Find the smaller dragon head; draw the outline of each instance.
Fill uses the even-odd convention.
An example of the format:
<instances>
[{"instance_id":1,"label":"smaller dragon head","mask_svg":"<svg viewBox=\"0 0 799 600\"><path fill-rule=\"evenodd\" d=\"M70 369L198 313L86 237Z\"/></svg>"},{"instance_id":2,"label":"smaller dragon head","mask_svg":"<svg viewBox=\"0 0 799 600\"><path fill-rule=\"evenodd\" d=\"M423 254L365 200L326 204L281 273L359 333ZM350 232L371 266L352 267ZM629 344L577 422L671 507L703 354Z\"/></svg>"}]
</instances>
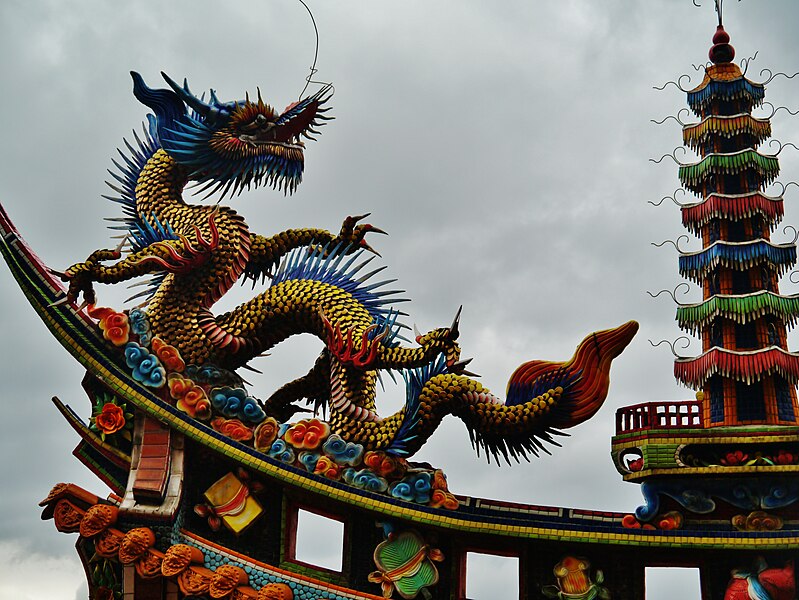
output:
<instances>
[{"instance_id":1,"label":"smaller dragon head","mask_svg":"<svg viewBox=\"0 0 799 600\"><path fill-rule=\"evenodd\" d=\"M290 105L280 114L264 102L259 91L255 102L247 95L243 101L221 102L211 89L209 102L192 94L185 79L182 87L162 72L163 77L171 89L155 90L147 87L139 73L132 72L135 97L154 111L155 115L148 115L151 131L166 153L189 170L189 178L198 182L210 194L222 189L222 195L233 194L265 183L286 193L293 192L302 179L304 160L304 144L299 138L315 139L310 134L319 134L317 128L333 118L324 115L329 109L322 106L332 97L332 86L327 85L314 94Z\"/></svg>"}]
</instances>

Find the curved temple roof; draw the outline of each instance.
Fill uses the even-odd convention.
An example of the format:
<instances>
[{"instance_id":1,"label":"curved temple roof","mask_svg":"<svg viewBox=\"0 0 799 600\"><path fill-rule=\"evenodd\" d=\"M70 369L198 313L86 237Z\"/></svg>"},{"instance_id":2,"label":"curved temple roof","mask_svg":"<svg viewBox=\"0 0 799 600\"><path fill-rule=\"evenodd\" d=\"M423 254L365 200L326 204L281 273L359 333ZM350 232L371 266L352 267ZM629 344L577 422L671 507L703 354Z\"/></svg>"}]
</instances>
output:
<instances>
[{"instance_id":1,"label":"curved temple roof","mask_svg":"<svg viewBox=\"0 0 799 600\"><path fill-rule=\"evenodd\" d=\"M775 245L763 239L759 239L743 242L731 242L719 240L701 251L690 253L682 253L679 259L679 270L681 275L698 283L714 268L720 264L730 268L741 270L747 269L759 263L768 262L776 266L776 270L779 275L784 274L796 261L796 246L792 244Z\"/></svg>"},{"instance_id":2,"label":"curved temple roof","mask_svg":"<svg viewBox=\"0 0 799 600\"><path fill-rule=\"evenodd\" d=\"M772 347L746 352L714 347L697 357L689 358L679 358L675 360L674 375L679 382L691 388L702 388L711 376L718 374L749 384L771 374L778 373L794 384L799 378L799 354L789 352L773 345Z\"/></svg>"},{"instance_id":3,"label":"curved temple roof","mask_svg":"<svg viewBox=\"0 0 799 600\"><path fill-rule=\"evenodd\" d=\"M700 303L680 305L677 310L677 320L681 328L692 333L696 333L708 325L718 316L722 316L740 323L752 322L766 314L771 314L779 317L789 326L793 326L799 319L799 295L783 296L767 290L760 290L749 294L733 295L715 295Z\"/></svg>"},{"instance_id":4,"label":"curved temple roof","mask_svg":"<svg viewBox=\"0 0 799 600\"><path fill-rule=\"evenodd\" d=\"M757 214L762 215L772 231L782 219L784 214L784 204L782 196L772 197L758 191L744 194L724 194L714 193L707 196L699 202L681 206L682 225L695 234L701 233L701 228L714 218L722 218L737 221L751 217Z\"/></svg>"}]
</instances>

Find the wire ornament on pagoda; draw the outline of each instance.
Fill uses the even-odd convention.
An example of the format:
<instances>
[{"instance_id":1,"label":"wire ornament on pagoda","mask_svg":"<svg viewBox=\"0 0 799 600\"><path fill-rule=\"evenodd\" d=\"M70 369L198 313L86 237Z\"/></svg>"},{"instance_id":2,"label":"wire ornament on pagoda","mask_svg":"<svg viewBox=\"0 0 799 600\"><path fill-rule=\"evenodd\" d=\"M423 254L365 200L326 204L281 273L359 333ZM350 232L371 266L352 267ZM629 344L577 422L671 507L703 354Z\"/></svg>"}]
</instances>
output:
<instances>
[{"instance_id":1,"label":"wire ornament on pagoda","mask_svg":"<svg viewBox=\"0 0 799 600\"><path fill-rule=\"evenodd\" d=\"M651 122L655 124L660 125L664 124L668 119L673 119L677 122L682 126L687 125L680 118L681 113L684 111L690 115L690 113L687 108L683 108L679 110L676 116L672 115L667 116L659 121L654 119L650 119L650 123Z\"/></svg>"},{"instance_id":2,"label":"wire ornament on pagoda","mask_svg":"<svg viewBox=\"0 0 799 600\"><path fill-rule=\"evenodd\" d=\"M671 158L677 165L686 167L687 163L681 163L676 156L676 152L681 149L683 153L687 155L687 149L683 146L678 146L670 153L663 154L660 158L657 159L649 158L648 161L659 165L663 160L667 158Z\"/></svg>"},{"instance_id":3,"label":"wire ornament on pagoda","mask_svg":"<svg viewBox=\"0 0 799 600\"><path fill-rule=\"evenodd\" d=\"M676 297L679 290L685 285L685 291L679 293L686 295L690 292L690 285L686 282L681 282L671 290L665 289L661 290L654 294L649 291L645 292L653 299L660 297L664 293L669 295L677 306L684 305L678 301Z\"/></svg>"},{"instance_id":4,"label":"wire ornament on pagoda","mask_svg":"<svg viewBox=\"0 0 799 600\"><path fill-rule=\"evenodd\" d=\"M686 336L678 336L675 340L671 341L665 339L656 343L649 339L647 340L653 348L666 344L676 359L685 359L689 357L683 356L677 353L676 348L678 342L684 342L681 348L686 351L691 345L691 340Z\"/></svg>"},{"instance_id":5,"label":"wire ornament on pagoda","mask_svg":"<svg viewBox=\"0 0 799 600\"><path fill-rule=\"evenodd\" d=\"M742 68L742 74L745 76L751 63L756 60L759 51L755 51L755 52L752 56L744 58L740 60L740 65Z\"/></svg>"},{"instance_id":6,"label":"wire ornament on pagoda","mask_svg":"<svg viewBox=\"0 0 799 600\"><path fill-rule=\"evenodd\" d=\"M760 107L764 107L767 105L771 107L772 111L769 115L761 118L769 119L773 118L776 113L780 110L784 110L790 114L790 115L795 116L799 115L799 109L792 111L785 106L775 107L772 103L768 102L763 102Z\"/></svg>"},{"instance_id":7,"label":"wire ornament on pagoda","mask_svg":"<svg viewBox=\"0 0 799 600\"><path fill-rule=\"evenodd\" d=\"M672 244L678 253L684 254L691 251L680 249L680 241L684 238L686 242L690 242L690 236L683 234L678 237L676 241L667 239L662 242L658 243L651 242L650 245L655 247L660 248L668 244Z\"/></svg>"},{"instance_id":8,"label":"wire ornament on pagoda","mask_svg":"<svg viewBox=\"0 0 799 600\"><path fill-rule=\"evenodd\" d=\"M668 85L673 85L682 91L687 93L691 90L683 88L681 83L683 79L687 79L690 84L692 77L688 74L682 74L676 81L672 80L668 81L661 86L653 86L653 89L660 91L664 91Z\"/></svg>"},{"instance_id":9,"label":"wire ornament on pagoda","mask_svg":"<svg viewBox=\"0 0 799 600\"><path fill-rule=\"evenodd\" d=\"M796 145L791 142L784 143L784 144L780 141L776 139L772 139L767 143L770 148L774 143L779 144L779 148L775 154L769 155L774 157L778 156L785 147L792 147L797 150L799 149Z\"/></svg>"},{"instance_id":10,"label":"wire ornament on pagoda","mask_svg":"<svg viewBox=\"0 0 799 600\"><path fill-rule=\"evenodd\" d=\"M798 75L799 75L799 72L796 72L791 75L787 75L786 73L782 72L773 73L772 69L765 68L760 71L760 77L763 77L764 73L768 73L768 79L762 82L762 85L767 85L777 77L782 76L788 79L792 79Z\"/></svg>"},{"instance_id":11,"label":"wire ornament on pagoda","mask_svg":"<svg viewBox=\"0 0 799 600\"><path fill-rule=\"evenodd\" d=\"M676 196L678 192L682 192L683 196L687 196L687 191L683 188L677 188L669 197L669 195L662 197L660 201L656 202L650 201L646 201L650 204L658 208L664 201L668 199L672 201L676 205L682 207L691 205L688 203L683 204L676 200Z\"/></svg>"}]
</instances>

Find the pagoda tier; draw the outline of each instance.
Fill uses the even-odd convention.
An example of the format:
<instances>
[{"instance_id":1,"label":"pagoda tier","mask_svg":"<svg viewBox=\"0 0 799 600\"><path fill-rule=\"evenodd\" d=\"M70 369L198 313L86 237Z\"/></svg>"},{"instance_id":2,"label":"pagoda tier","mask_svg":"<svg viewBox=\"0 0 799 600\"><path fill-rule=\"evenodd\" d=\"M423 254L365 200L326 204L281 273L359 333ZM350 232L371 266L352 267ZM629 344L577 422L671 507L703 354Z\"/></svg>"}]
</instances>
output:
<instances>
[{"instance_id":1,"label":"pagoda tier","mask_svg":"<svg viewBox=\"0 0 799 600\"><path fill-rule=\"evenodd\" d=\"M731 62L720 62L707 67L703 80L699 86L688 92L688 103L692 111L698 116L702 118L713 115L726 114L737 114L722 110L734 104L740 107L739 114L747 114L763 103L765 96L765 86L760 83L753 82L745 78L737 65Z\"/></svg>"},{"instance_id":2,"label":"pagoda tier","mask_svg":"<svg viewBox=\"0 0 799 600\"><path fill-rule=\"evenodd\" d=\"M702 201L682 206L683 225L703 242L701 251L679 253L680 275L702 286L703 302L678 306L677 319L682 330L701 336L703 351L699 357L678 359L675 363L675 377L688 387L701 388L702 420L703 427L761 424L797 424L795 383L799 380L799 355L787 351L786 328L799 322L799 296L781 296L777 280L797 262L796 245L772 243L770 235L783 216L783 198L766 196L763 190L779 176L778 157L759 152L757 147L771 136L770 120L753 117L750 112L764 101L765 86L746 79L738 66L731 62L734 55L727 33L719 25L710 54L713 64L707 68L702 83L688 93L688 105L701 121L683 126L683 143L700 156L696 162L679 166L679 178L685 189L699 196Z\"/></svg>"},{"instance_id":3,"label":"pagoda tier","mask_svg":"<svg viewBox=\"0 0 799 600\"><path fill-rule=\"evenodd\" d=\"M771 125L767 119L760 119L753 117L749 114L738 114L729 116L719 115L710 115L704 118L701 122L687 126L683 130L683 141L685 145L696 151L718 140L732 140L738 137L747 137L749 142L743 145L758 145L771 136Z\"/></svg>"},{"instance_id":4,"label":"pagoda tier","mask_svg":"<svg viewBox=\"0 0 799 600\"><path fill-rule=\"evenodd\" d=\"M752 193L740 194L724 194L712 193L699 202L685 205L681 208L683 226L696 235L701 235L702 229L714 220L722 220L739 222L758 217L769 226L769 231L773 231L782 219L784 215L784 203L782 197L772 197L757 191Z\"/></svg>"},{"instance_id":5,"label":"pagoda tier","mask_svg":"<svg viewBox=\"0 0 799 600\"><path fill-rule=\"evenodd\" d=\"M720 317L742 324L754 322L766 315L770 315L780 320L788 326L793 327L799 319L799 295L782 296L767 290L761 290L747 294L717 294L700 303L690 304L681 304L677 311L677 319L680 327L692 334L698 334Z\"/></svg>"},{"instance_id":6,"label":"pagoda tier","mask_svg":"<svg viewBox=\"0 0 799 600\"><path fill-rule=\"evenodd\" d=\"M713 186L718 180L718 176L731 175L742 180L738 183L743 187L750 187L754 185L767 185L773 182L779 174L779 165L776 157L762 154L751 148L746 148L735 152L706 154L698 163L680 166L679 171L680 180L685 188L699 195L704 195L709 184ZM707 181L714 176L715 181ZM718 190L708 190L712 192Z\"/></svg>"},{"instance_id":7,"label":"pagoda tier","mask_svg":"<svg viewBox=\"0 0 799 600\"><path fill-rule=\"evenodd\" d=\"M732 269L747 270L754 266L765 264L782 276L796 261L796 246L792 244L776 245L762 238L754 240L741 242L733 242L718 240L700 251L689 253L681 253L679 260L679 271L682 276L699 284L710 275L716 272L719 265Z\"/></svg>"}]
</instances>

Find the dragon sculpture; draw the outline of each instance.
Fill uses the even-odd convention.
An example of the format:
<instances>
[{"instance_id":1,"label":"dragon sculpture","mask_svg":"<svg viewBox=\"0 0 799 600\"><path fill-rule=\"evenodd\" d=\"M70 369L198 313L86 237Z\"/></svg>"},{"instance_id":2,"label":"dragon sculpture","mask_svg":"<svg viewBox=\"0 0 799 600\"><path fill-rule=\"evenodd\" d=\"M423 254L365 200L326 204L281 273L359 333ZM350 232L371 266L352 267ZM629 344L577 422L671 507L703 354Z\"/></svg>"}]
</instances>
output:
<instances>
[{"instance_id":1,"label":"dragon sculpture","mask_svg":"<svg viewBox=\"0 0 799 600\"><path fill-rule=\"evenodd\" d=\"M361 220L366 216L348 217L337 235L322 229L291 229L266 238L250 231L243 218L228 207L186 204L181 195L188 183L225 196L265 184L289 194L295 190L303 174L304 143L327 119L330 86L293 104L279 114L261 99L222 103L212 90L207 102L164 75L170 89L152 89L134 72L134 96L152 110L143 137L136 136L117 166L114 201L126 212L120 223L130 247L123 259L124 244L114 250L99 250L59 275L69 286L65 301L94 305L93 283L113 284L146 275L154 276L145 310L137 314L160 344L171 348L187 365L213 372L219 382L238 382L235 370L292 335L309 332L324 341L326 347L308 374L281 387L259 407L280 422L292 417L302 399L329 411L329 429L347 442L361 444L367 449L408 457L419 449L446 415L454 414L467 425L473 444L495 458L526 457L554 441L552 436L591 417L601 405L608 391L610 362L628 345L638 328L635 322L587 336L569 362L532 361L521 366L512 374L504 403L471 377L459 355L457 315L452 326L416 335L414 347L403 347L394 296L370 278L381 268L364 275L364 252L375 252L366 241L366 233L385 233ZM376 412L375 389L381 372L401 371L409 389L405 408L383 419ZM271 285L249 301L226 314L214 315L211 308L239 280L268 280Z\"/></svg>"}]
</instances>

